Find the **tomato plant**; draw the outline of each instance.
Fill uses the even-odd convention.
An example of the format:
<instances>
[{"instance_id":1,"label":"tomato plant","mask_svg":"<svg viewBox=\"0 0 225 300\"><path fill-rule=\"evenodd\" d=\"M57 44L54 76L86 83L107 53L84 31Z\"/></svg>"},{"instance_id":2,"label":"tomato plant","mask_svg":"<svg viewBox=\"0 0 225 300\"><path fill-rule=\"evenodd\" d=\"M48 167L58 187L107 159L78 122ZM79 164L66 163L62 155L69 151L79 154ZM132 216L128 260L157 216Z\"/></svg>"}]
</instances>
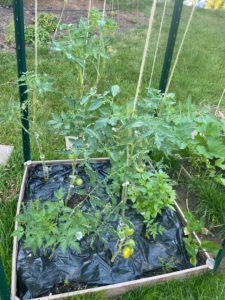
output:
<instances>
[{"instance_id":1,"label":"tomato plant","mask_svg":"<svg viewBox=\"0 0 225 300\"><path fill-rule=\"evenodd\" d=\"M52 46L52 50L63 53L69 61L71 61L77 70L80 84L80 96L82 96L85 90L85 82L87 78L86 69L87 65L94 67L96 74L96 79L95 86L98 86L101 75L101 66L104 67L104 61L110 58L110 53L109 49L110 43L110 35L114 33L117 28L117 24L111 19L101 14L97 9L93 8L90 13L90 18L81 18L78 25L76 24L64 24L60 26L61 38L54 41Z\"/></svg>"},{"instance_id":2,"label":"tomato plant","mask_svg":"<svg viewBox=\"0 0 225 300\"><path fill-rule=\"evenodd\" d=\"M100 70L101 63L110 57L108 52L109 36L116 28L116 24L111 20L102 16L97 10L92 10L89 18L82 18L78 25L61 25L63 36L54 42L52 47L54 51L62 52L73 64L77 71L80 83L80 90L79 97L63 111L59 114L54 113L48 124L54 129L54 133L64 136L73 136L72 148L67 154L73 159L70 185L62 198L58 199L58 203L47 203L41 204L38 200L25 209L18 219L21 226L15 234L20 238L24 237L26 246L30 246L34 252L40 247L55 249L56 245L60 245L64 251L68 247L79 250L79 240L86 235L93 234L93 240L96 236L104 243L104 232L110 232L117 240L116 246L112 255L112 263L120 253L127 260L135 250L135 243L133 237L135 233L134 227L127 214L127 210L131 205L142 218L145 225L145 234L154 238L163 232L163 228L158 225L156 218L167 208L172 209L176 196L172 185L172 181L166 173L167 166L165 162L174 157L179 161L185 156L194 159L200 159L223 184L222 174L218 170L224 170L225 154L224 121L216 118L205 108L197 111L187 105L186 110L181 106L175 105L175 95L171 93L163 94L154 89L149 89L146 96L139 99L135 107L133 99L125 103L120 97L120 88L117 84L104 91L99 91ZM83 165L90 180L91 190L82 202L89 201L91 208L82 212L80 203L73 209L68 207L74 185L81 187L80 194L88 193L82 188L83 180L76 172L76 158L84 159ZM34 111L39 103L38 99L50 90L51 84L32 75L27 76L29 91L33 95ZM100 182L90 164L92 157L109 157L111 165L106 178ZM200 247L190 234L184 240L194 266L196 263L196 252ZM86 70L87 63L96 69L96 81L93 87L88 90L85 82L87 81ZM34 131L37 145L41 152L38 130L34 119ZM101 200L101 188L107 191L111 201ZM36 218L41 221L36 229L33 223L27 224L32 218L36 223ZM115 229L108 225L112 219L117 224ZM196 230L195 223L190 220L191 231ZM52 229L48 231L49 237L42 236L48 227ZM72 239L75 244L70 244ZM212 159L216 159L214 165Z\"/></svg>"}]
</instances>

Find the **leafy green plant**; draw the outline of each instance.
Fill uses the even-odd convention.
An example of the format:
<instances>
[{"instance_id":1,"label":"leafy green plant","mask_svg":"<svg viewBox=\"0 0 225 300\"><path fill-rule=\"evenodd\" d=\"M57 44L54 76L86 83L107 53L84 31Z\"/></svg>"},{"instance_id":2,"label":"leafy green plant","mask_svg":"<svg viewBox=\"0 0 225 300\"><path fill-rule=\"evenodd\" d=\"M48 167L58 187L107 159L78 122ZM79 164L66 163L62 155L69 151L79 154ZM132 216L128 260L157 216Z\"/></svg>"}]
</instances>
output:
<instances>
[{"instance_id":1,"label":"leafy green plant","mask_svg":"<svg viewBox=\"0 0 225 300\"><path fill-rule=\"evenodd\" d=\"M101 73L101 62L104 68L104 60L109 59L109 48L108 48L110 40L109 37L117 28L117 24L112 20L103 15L96 9L92 9L89 18L81 18L78 24L64 24L60 26L61 37L53 42L52 50L63 53L67 59L71 61L75 67L77 71L80 82L80 97L82 97L85 89L86 72L85 72L87 64L95 68L96 74L96 81L95 85L97 86L99 82Z\"/></svg>"},{"instance_id":2,"label":"leafy green plant","mask_svg":"<svg viewBox=\"0 0 225 300\"><path fill-rule=\"evenodd\" d=\"M52 256L56 247L59 245L64 253L68 247L80 253L80 247L79 242L85 235L93 230L93 223L97 223L99 219L93 218L93 216L78 209L72 209L66 206L63 200L64 192L60 190L54 195L58 200L54 202L46 201L43 204L38 198L33 202L29 202L28 206L23 208L23 212L17 218L19 225L18 229L12 234L20 239L23 238L23 246L26 248L30 248L35 255L37 250L41 249L45 250L47 256L47 251L48 249Z\"/></svg>"},{"instance_id":3,"label":"leafy green plant","mask_svg":"<svg viewBox=\"0 0 225 300\"><path fill-rule=\"evenodd\" d=\"M49 33L50 33L55 31L58 23L58 19L57 16L51 13L47 13L43 12L38 15L38 27L41 28L42 28Z\"/></svg>"},{"instance_id":4,"label":"leafy green plant","mask_svg":"<svg viewBox=\"0 0 225 300\"><path fill-rule=\"evenodd\" d=\"M130 247L134 248L135 244L130 237L134 232L129 221L124 215L123 219L124 223L119 223L121 218L119 213L121 209L120 204L114 206L105 200L98 197L98 190L96 190L95 195L90 192L88 197L86 192L82 190L77 194L85 196L83 200L74 208L68 207L65 203L66 193L62 190L55 192L56 201L46 201L42 203L39 199L30 202L23 206L21 214L17 217L18 225L18 229L12 234L22 241L24 248L31 248L34 256L39 249L44 250L46 255L50 256L54 255L55 248L59 246L64 253L69 247L77 252L81 252L80 241L87 235L91 236L93 244L97 237L101 243L107 243L103 236L110 234L121 239L120 247ZM118 222L118 231L113 228L108 226L108 221L113 220ZM88 200L91 205L82 209L83 203ZM113 262L120 251L111 258Z\"/></svg>"},{"instance_id":5,"label":"leafy green plant","mask_svg":"<svg viewBox=\"0 0 225 300\"><path fill-rule=\"evenodd\" d=\"M207 240L202 240L200 245L199 243L195 238L193 234L194 233L198 234L202 232L205 223L203 218L199 220L197 220L195 216L191 213L189 212L185 214L185 215L187 222L187 224L184 230L185 234L185 237L183 238L185 245L187 251L190 257L190 263L194 266L196 266L197 262L197 255L199 252L199 250L204 251L208 251L214 254L217 254L218 250L220 250L221 247L215 243Z\"/></svg>"},{"instance_id":6,"label":"leafy green plant","mask_svg":"<svg viewBox=\"0 0 225 300\"><path fill-rule=\"evenodd\" d=\"M132 184L129 190L129 197L133 203L133 207L144 217L144 221L146 224L146 235L155 238L157 234L162 232L163 230L154 220L161 213L163 209L168 208L173 209L173 204L176 197L176 194L172 187L171 183L167 174L162 171L156 172L145 171L141 169L137 174L134 174Z\"/></svg>"},{"instance_id":7,"label":"leafy green plant","mask_svg":"<svg viewBox=\"0 0 225 300\"><path fill-rule=\"evenodd\" d=\"M110 90L106 91L102 94L98 94L96 89L91 89L90 93L80 99L80 104L75 111L71 110L67 113L62 112L60 116L53 115L53 119L49 122L61 135L73 135L75 138L72 151L78 157L87 159L95 156L102 155L110 157L112 164L111 173L108 177L112 179L112 194L119 196L121 192L121 187L125 182L129 182L128 195L134 203L135 209L144 216L145 221L147 225L147 234L155 236L163 230L157 226L154 220L164 207L171 207L175 198L175 193L172 189L171 184L166 174L161 171L159 173L151 171L154 163L149 156L149 151L155 153L159 153L161 158L176 155L181 158L184 152L196 157L202 157L206 159L203 154L198 151L199 141L193 140L192 132L196 126L207 123L212 124L212 122L219 123L214 118L207 115L205 111L199 114L188 111L177 114L177 110L174 106L174 94L162 95L156 90L149 90L147 96L138 102L137 113L132 114L132 102L127 104L122 111L117 102L117 98L121 89L115 85ZM192 253L193 264L194 262L194 253ZM194 241L192 239L189 244Z\"/></svg>"},{"instance_id":8,"label":"leafy green plant","mask_svg":"<svg viewBox=\"0 0 225 300\"><path fill-rule=\"evenodd\" d=\"M113 164L107 178L113 183L109 186L102 184L112 198L112 203L106 207L114 207L113 211L117 212L117 220L122 224L129 224L125 213L129 197L133 202L133 207L142 214L146 223L146 234L154 237L163 231L154 220L164 207L172 207L175 198L175 193L172 189L171 183L164 171L155 172L155 165L161 162L154 162L149 155L149 151L160 154L161 158L176 155L181 157L184 150L193 156L206 158L198 149L200 139L193 138L193 128L202 124L212 123L213 117L209 117L204 111L201 115L190 112L177 114L174 104L174 94L162 95L156 90L149 90L147 96L138 102L137 110L133 111L133 101L127 103L122 110L118 102L118 96L120 92L119 86L115 85L99 95L96 88L92 88L89 93L81 97L75 110L73 103L69 111L63 112L59 115L53 114L53 119L48 122L60 135L70 135L74 136L72 151L73 158L84 158L87 169L91 158L95 156L108 156ZM193 264L195 264L197 244L189 235L185 242ZM118 254L126 245L127 238L121 237L119 226L115 233L118 238L118 248L114 252ZM102 226L95 231L102 237ZM107 218L113 215L110 214L102 221L107 228ZM95 180L93 173L89 167L90 178ZM70 192L68 191L67 203L70 197ZM93 201L98 200L92 196ZM44 84L44 89L49 87ZM42 89L38 88L39 94Z\"/></svg>"},{"instance_id":9,"label":"leafy green plant","mask_svg":"<svg viewBox=\"0 0 225 300\"><path fill-rule=\"evenodd\" d=\"M174 266L176 263L176 259L173 257L170 258L168 262L164 262L166 261L161 257L159 257L159 260L165 273L171 272L173 270Z\"/></svg>"},{"instance_id":10,"label":"leafy green plant","mask_svg":"<svg viewBox=\"0 0 225 300\"><path fill-rule=\"evenodd\" d=\"M52 38L52 33L56 30L58 22L57 18L58 17L53 14L47 13L40 13L38 16L38 40L39 44L45 44L46 42L50 42ZM25 39L27 44L34 44L35 38L35 28L33 24L25 27Z\"/></svg>"},{"instance_id":11,"label":"leafy green plant","mask_svg":"<svg viewBox=\"0 0 225 300\"><path fill-rule=\"evenodd\" d=\"M206 160L218 159L218 167L222 166L225 153L224 148L225 142L224 135L225 123L223 119L219 119L210 112L210 108L204 107L200 110L188 100L185 105L181 104L176 105L175 95L171 93L166 95L160 93L158 90L150 89L147 95L139 106L141 112L147 109L150 114L155 114L155 119L152 123L153 130L151 128L148 136L158 133L156 137L155 136L156 145L159 151L163 152L164 155L169 156L176 154L182 155L182 153L190 157L199 157Z\"/></svg>"},{"instance_id":12,"label":"leafy green plant","mask_svg":"<svg viewBox=\"0 0 225 300\"><path fill-rule=\"evenodd\" d=\"M40 13L38 16L38 43L42 45L52 40L52 33L56 30L58 22L57 17L56 15L49 13ZM34 44L35 38L35 28L34 24L30 24L30 25L25 26L25 40L27 44ZM12 44L15 40L14 20L12 19L6 29L6 35L5 39L8 44Z\"/></svg>"},{"instance_id":13,"label":"leafy green plant","mask_svg":"<svg viewBox=\"0 0 225 300\"><path fill-rule=\"evenodd\" d=\"M163 230L154 221L158 214L166 207L171 207L175 198L175 193L172 189L169 179L163 171L153 172L152 162L149 156L149 149L153 149L158 135L153 136L153 139L149 138L149 125L155 119L154 115L155 111L150 115L148 110L140 116L136 115L131 117L129 102L123 111L116 100L120 92L119 86L113 85L110 90L106 91L102 94L98 94L96 89L91 89L89 94L81 98L80 105L76 107L76 111L71 110L66 113L62 112L60 116L53 115L53 119L48 122L62 135L74 135L72 151L75 157L83 157L88 161L91 157L102 155L110 157L112 164L108 178L112 180L112 184L106 187L108 193L113 196L113 205L120 205L121 211L121 216L120 221L124 224L125 211L127 207L127 202L130 198L134 203L133 205L136 210L143 215L147 225L147 235L155 236ZM118 250L114 251L117 253L123 248L125 239L120 236L118 227ZM121 197L121 202L118 204L118 197ZM128 143L130 147L129 154L127 147ZM144 169L141 174L141 169Z\"/></svg>"}]
</instances>

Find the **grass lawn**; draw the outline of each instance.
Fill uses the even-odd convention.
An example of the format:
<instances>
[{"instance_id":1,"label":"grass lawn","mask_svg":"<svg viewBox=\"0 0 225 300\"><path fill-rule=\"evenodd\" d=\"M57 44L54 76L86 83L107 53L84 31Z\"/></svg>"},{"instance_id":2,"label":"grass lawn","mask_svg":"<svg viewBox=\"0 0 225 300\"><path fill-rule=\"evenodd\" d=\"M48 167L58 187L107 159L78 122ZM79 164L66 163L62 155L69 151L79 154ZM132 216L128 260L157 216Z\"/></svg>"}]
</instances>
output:
<instances>
[{"instance_id":1,"label":"grass lawn","mask_svg":"<svg viewBox=\"0 0 225 300\"><path fill-rule=\"evenodd\" d=\"M225 300L224 292L225 294L225 284L224 280L225 276L221 273L216 276L209 275L205 275L183 281L174 281L167 283L155 286L148 288L143 288L135 290L119 297L116 297L115 300L166 300L164 299L173 300ZM88 299L93 300L104 300L108 299L101 295L97 295L95 296L89 296ZM73 300L85 300L88 298L82 297L77 297Z\"/></svg>"},{"instance_id":2,"label":"grass lawn","mask_svg":"<svg viewBox=\"0 0 225 300\"><path fill-rule=\"evenodd\" d=\"M197 9L180 58L170 90L176 93L178 101L184 102L189 95L192 100L200 105L209 103L213 106L217 104L225 85L225 11L210 11ZM0 122L0 144L13 144L15 148L9 164L6 168L0 168L0 250L9 283L10 279L12 240L10 236L13 227L16 205L23 169L22 163L21 132L19 125L19 120L16 116L5 124ZM46 49L41 49L39 53L39 71L56 77L55 91L48 96L40 107L38 118L42 133L43 147L47 159L57 159L63 156L55 150L61 150L64 146L64 141L62 137L51 136L47 124L52 112L61 111L66 105L63 99L63 95L77 95L76 84L76 73L69 62L61 55L53 53ZM101 79L100 89L104 90L115 84L119 84L122 91L121 95L125 101L134 96L138 76L145 38L146 28L140 24L137 29L115 35L113 43L113 56L111 61L107 62L104 74ZM167 283L163 285L137 290L116 299L143 299L147 300L160 299L186 299L190 300L209 299L216 299L221 300L225 299L225 273L223 272L214 276L210 275L195 278L183 281ZM0 97L1 111L6 110L10 99L17 99L18 93L15 53L11 51L0 51ZM153 83L153 87L158 87L170 21L172 8L170 3L166 16ZM163 4L159 4L152 38L142 86L143 95L149 80L154 49L160 24L160 18ZM178 46L183 33L191 10L185 7L183 13L177 42ZM27 54L28 69L33 71L33 60L34 54L32 49L28 49ZM32 160L38 159L38 154L32 140ZM90 71L89 85L92 85L94 75ZM89 297L84 299L105 299L98 296L94 298Z\"/></svg>"}]
</instances>

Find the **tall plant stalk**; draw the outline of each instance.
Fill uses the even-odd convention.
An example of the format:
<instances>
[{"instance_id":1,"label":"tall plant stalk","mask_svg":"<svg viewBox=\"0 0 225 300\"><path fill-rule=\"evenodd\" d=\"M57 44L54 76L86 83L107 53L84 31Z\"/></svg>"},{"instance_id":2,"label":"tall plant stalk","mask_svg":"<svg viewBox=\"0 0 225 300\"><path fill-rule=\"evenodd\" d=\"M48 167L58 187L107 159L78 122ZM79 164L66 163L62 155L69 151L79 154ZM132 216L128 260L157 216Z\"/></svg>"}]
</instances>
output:
<instances>
[{"instance_id":1,"label":"tall plant stalk","mask_svg":"<svg viewBox=\"0 0 225 300\"><path fill-rule=\"evenodd\" d=\"M75 179L76 165L76 159L73 159L72 166L72 173L70 181L69 187L65 201L66 206L67 205L70 199L72 194L72 190L74 186L73 184Z\"/></svg>"}]
</instances>

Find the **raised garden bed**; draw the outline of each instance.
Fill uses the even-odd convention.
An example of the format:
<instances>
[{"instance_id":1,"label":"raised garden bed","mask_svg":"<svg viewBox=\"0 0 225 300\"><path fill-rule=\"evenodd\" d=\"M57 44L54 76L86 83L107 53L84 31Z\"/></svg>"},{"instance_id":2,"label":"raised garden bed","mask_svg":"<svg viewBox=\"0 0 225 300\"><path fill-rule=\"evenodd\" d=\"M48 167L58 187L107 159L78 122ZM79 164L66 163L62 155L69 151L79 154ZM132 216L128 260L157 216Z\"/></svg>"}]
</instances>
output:
<instances>
[{"instance_id":1,"label":"raised garden bed","mask_svg":"<svg viewBox=\"0 0 225 300\"><path fill-rule=\"evenodd\" d=\"M174 253L179 253L180 262L178 263L175 272L173 267L168 268L168 262L165 261L165 266L160 269L160 267L152 268L151 272L146 272L146 274L136 275L136 280L123 281L118 283L118 281L114 284L89 284L86 282L80 282L76 284L68 284L62 278L52 290L46 293L41 293L36 297L30 297L28 298L49 299L57 299L66 298L78 295L88 294L100 292L104 292L108 296L113 296L121 294L131 289L145 285L153 284L177 278L182 278L207 271L209 268L206 262L210 257L207 252L201 252L198 256L198 263L196 267L192 267L190 266L182 269L181 265L185 260L185 254L181 254L176 248ZM41 169L41 161L31 162L25 164L25 169L17 209L17 215L19 215L21 211L23 202L26 202L33 198L33 201L37 196L34 191L38 191L37 185L30 189L32 174L38 167ZM12 299L22 298L25 291L21 291L21 278L24 279L20 272L18 279L18 255L21 248L21 241L19 244L16 236L13 243L12 281L11 291ZM62 166L70 168L73 162L72 160L59 160L57 161L46 161L46 165L50 168L56 166ZM180 222L185 226L186 222L185 218L178 204L175 201L174 205L176 210L176 214L179 218ZM93 159L94 163L101 164L109 163L107 158L102 158L100 159ZM136 255L139 255L139 248L134 256L126 261L129 270L129 260L135 260ZM111 265L118 263L118 267L123 266L123 261L121 264L121 257ZM30 195L28 191L34 192L33 196L29 200ZM165 234L162 240L166 238L164 237L171 231L171 227ZM193 233L196 240L200 243L199 239L195 233ZM154 249L155 244L151 239L150 243ZM78 165L83 161L77 159L76 164ZM49 197L51 193L48 188L46 191ZM182 228L176 228L177 232L183 231ZM174 247L180 247L174 240ZM33 257L29 252L28 256L32 261ZM57 177L55 180L56 185L55 190L58 186ZM18 229L18 222L16 222L15 228ZM77 204L75 203L68 203L72 206ZM28 263L27 267L29 267L29 259L25 262ZM186 260L186 266L190 265ZM169 238L165 244L169 243ZM67 176L71 172L68 171ZM39 171L40 178L42 176ZM38 278L38 274L34 275ZM51 171L50 174L50 180L51 178Z\"/></svg>"}]
</instances>

